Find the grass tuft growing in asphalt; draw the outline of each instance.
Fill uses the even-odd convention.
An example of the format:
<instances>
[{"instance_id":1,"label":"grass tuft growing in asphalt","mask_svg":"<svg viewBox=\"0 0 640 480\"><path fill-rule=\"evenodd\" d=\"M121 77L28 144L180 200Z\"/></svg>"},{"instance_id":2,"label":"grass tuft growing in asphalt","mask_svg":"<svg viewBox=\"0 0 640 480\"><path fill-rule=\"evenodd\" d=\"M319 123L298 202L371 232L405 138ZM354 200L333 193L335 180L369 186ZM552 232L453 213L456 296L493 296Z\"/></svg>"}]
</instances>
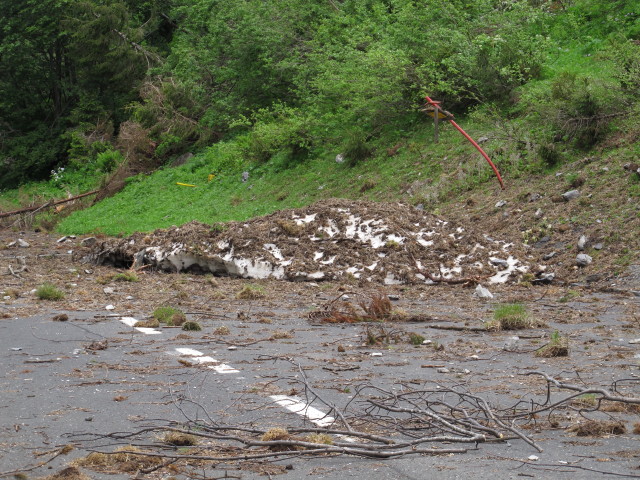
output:
<instances>
[{"instance_id":1,"label":"grass tuft growing in asphalt","mask_svg":"<svg viewBox=\"0 0 640 480\"><path fill-rule=\"evenodd\" d=\"M37 288L36 293L37 297L42 300L55 301L63 299L65 296L64 292L51 283L44 283Z\"/></svg>"}]
</instances>

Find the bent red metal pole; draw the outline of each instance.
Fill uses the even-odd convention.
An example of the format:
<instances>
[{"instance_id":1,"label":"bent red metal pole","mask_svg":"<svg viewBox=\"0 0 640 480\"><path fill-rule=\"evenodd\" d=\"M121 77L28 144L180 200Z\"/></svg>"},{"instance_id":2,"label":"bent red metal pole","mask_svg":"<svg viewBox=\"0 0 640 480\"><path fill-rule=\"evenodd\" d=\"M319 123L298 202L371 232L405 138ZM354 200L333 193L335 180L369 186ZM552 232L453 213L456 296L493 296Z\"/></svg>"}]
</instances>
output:
<instances>
[{"instance_id":1,"label":"bent red metal pole","mask_svg":"<svg viewBox=\"0 0 640 480\"><path fill-rule=\"evenodd\" d=\"M504 190L505 188L503 181L499 172L497 168L486 153L454 120L447 115L447 119L468 141L477 149L490 165L496 175L502 189ZM430 97L425 95L425 98L427 102L436 108L436 115L440 108L437 102L433 101Z\"/></svg>"}]
</instances>

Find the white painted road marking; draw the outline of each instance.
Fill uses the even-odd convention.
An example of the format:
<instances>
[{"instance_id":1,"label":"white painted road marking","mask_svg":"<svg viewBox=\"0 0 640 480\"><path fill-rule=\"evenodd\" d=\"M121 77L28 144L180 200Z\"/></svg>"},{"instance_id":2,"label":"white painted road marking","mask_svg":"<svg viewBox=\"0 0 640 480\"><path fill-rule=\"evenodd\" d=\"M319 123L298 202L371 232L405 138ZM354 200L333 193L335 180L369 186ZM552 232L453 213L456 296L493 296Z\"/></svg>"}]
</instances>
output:
<instances>
[{"instance_id":1,"label":"white painted road marking","mask_svg":"<svg viewBox=\"0 0 640 480\"><path fill-rule=\"evenodd\" d=\"M195 364L216 363L220 363L219 361L209 356L205 356L204 353L190 348L183 347L175 349L178 354L191 357L189 361ZM218 373L222 374L235 373L239 373L239 370L225 364L218 364L220 365L208 366L208 368L212 369Z\"/></svg>"},{"instance_id":2,"label":"white painted road marking","mask_svg":"<svg viewBox=\"0 0 640 480\"><path fill-rule=\"evenodd\" d=\"M224 374L231 373L239 373L239 370L235 369L232 367L228 365L224 364L219 364L221 365L211 366L207 367L214 370L218 373Z\"/></svg>"},{"instance_id":3,"label":"white painted road marking","mask_svg":"<svg viewBox=\"0 0 640 480\"><path fill-rule=\"evenodd\" d=\"M335 422L334 418L300 400L300 399L283 395L272 395L269 398L279 405L306 418L313 423L321 427L329 427ZM240 371L209 356L206 356L203 352L187 347L174 348L176 353L167 352L172 355L177 354L183 356L190 357L188 361L194 364L220 363L217 365L207 365L207 368L211 369L220 374L239 373ZM145 334L161 334L162 332L153 328L141 327L134 327L139 321L132 317L121 317L119 321ZM340 435L338 435L349 441L355 441L351 438Z\"/></svg>"},{"instance_id":4,"label":"white painted road marking","mask_svg":"<svg viewBox=\"0 0 640 480\"><path fill-rule=\"evenodd\" d=\"M161 334L162 332L153 328L143 327L134 327L139 321L132 317L121 317L120 320L123 323L129 326L134 328L142 333L148 334L150 335Z\"/></svg>"},{"instance_id":5,"label":"white painted road marking","mask_svg":"<svg viewBox=\"0 0 640 480\"><path fill-rule=\"evenodd\" d=\"M273 395L269 397L276 403L291 411L307 418L313 423L322 427L327 427L332 425L335 421L334 417L329 416L321 411L294 397L290 397L283 395Z\"/></svg>"}]
</instances>

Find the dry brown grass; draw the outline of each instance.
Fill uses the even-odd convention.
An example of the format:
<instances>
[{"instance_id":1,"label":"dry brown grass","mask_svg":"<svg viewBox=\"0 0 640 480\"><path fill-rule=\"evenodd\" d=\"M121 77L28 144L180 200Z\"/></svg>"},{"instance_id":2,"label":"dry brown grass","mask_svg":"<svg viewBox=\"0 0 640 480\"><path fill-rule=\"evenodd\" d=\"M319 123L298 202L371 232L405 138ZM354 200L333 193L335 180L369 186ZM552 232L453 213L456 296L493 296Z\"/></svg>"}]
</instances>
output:
<instances>
[{"instance_id":1,"label":"dry brown grass","mask_svg":"<svg viewBox=\"0 0 640 480\"><path fill-rule=\"evenodd\" d=\"M43 480L92 480L88 476L81 472L78 468L74 466L70 466L65 468L54 474L44 477Z\"/></svg>"},{"instance_id":2,"label":"dry brown grass","mask_svg":"<svg viewBox=\"0 0 640 480\"><path fill-rule=\"evenodd\" d=\"M85 457L76 459L73 463L74 467L80 466L92 469L98 471L115 471L129 473L156 466L162 463L162 459L159 457L145 456L143 451L136 447L132 446L128 446L117 449L114 453L109 453L93 452Z\"/></svg>"},{"instance_id":3,"label":"dry brown grass","mask_svg":"<svg viewBox=\"0 0 640 480\"><path fill-rule=\"evenodd\" d=\"M578 436L601 437L608 435L620 435L626 433L626 428L623 423L615 421L593 420L588 420L588 421L578 424L572 426L567 429L568 432L574 433Z\"/></svg>"},{"instance_id":4,"label":"dry brown grass","mask_svg":"<svg viewBox=\"0 0 640 480\"><path fill-rule=\"evenodd\" d=\"M166 433L162 438L163 442L170 445L183 447L186 446L195 446L198 442L198 438L193 435L180 432L175 432L171 431Z\"/></svg>"},{"instance_id":5,"label":"dry brown grass","mask_svg":"<svg viewBox=\"0 0 640 480\"><path fill-rule=\"evenodd\" d=\"M237 293L236 298L239 299L248 300L264 298L265 296L262 288L250 285L246 285Z\"/></svg>"},{"instance_id":6,"label":"dry brown grass","mask_svg":"<svg viewBox=\"0 0 640 480\"><path fill-rule=\"evenodd\" d=\"M272 340L283 339L288 339L293 338L293 336L290 332L282 330L277 330L271 335L270 339Z\"/></svg>"},{"instance_id":7,"label":"dry brown grass","mask_svg":"<svg viewBox=\"0 0 640 480\"><path fill-rule=\"evenodd\" d=\"M156 328L160 326L160 322L155 318L151 318L146 320L137 322L135 325L136 327L151 328Z\"/></svg>"}]
</instances>

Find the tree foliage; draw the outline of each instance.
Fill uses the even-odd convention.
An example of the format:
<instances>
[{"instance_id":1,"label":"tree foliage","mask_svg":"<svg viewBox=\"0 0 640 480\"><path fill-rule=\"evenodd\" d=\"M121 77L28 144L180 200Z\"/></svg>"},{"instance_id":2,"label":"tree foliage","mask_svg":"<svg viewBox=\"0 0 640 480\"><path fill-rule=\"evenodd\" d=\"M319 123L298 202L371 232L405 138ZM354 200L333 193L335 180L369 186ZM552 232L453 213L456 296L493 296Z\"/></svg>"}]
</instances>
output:
<instances>
[{"instance_id":1,"label":"tree foliage","mask_svg":"<svg viewBox=\"0 0 640 480\"><path fill-rule=\"evenodd\" d=\"M519 99L519 89L530 81L543 78L554 52L581 38L584 54L600 53L612 70L611 87L619 87L629 102L638 96L637 41L640 35L640 12L637 2L582 0L168 0L135 2L131 0L0 0L4 18L0 33L0 140L0 189L31 179L47 177L54 167L81 165L87 159L118 147L126 158L139 155L157 165L191 148L205 147L226 136L237 136L237 151L253 162L266 162L277 157L282 165L301 160L321 148L340 149L362 159L373 153L379 140L396 141L422 121L418 109L426 92L460 113L486 102L508 111ZM588 114L588 94L598 82L569 76L575 86L588 85L583 92L561 95L565 116Z\"/></svg>"}]
</instances>

